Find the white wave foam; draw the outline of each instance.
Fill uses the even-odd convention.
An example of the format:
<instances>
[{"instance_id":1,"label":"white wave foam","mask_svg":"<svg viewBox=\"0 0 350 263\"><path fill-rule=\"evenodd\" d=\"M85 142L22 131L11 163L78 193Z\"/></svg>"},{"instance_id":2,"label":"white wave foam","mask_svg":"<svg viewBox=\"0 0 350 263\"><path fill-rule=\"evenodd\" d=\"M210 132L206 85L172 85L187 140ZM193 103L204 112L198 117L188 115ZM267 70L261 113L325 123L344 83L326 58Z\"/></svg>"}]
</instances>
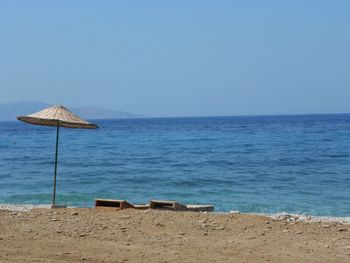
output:
<instances>
[{"instance_id":1,"label":"white wave foam","mask_svg":"<svg viewBox=\"0 0 350 263\"><path fill-rule=\"evenodd\" d=\"M18 211L22 212L29 211L35 208L49 208L52 206L50 205L45 205L47 204L40 205L22 204L0 204L0 210L17 211Z\"/></svg>"},{"instance_id":2,"label":"white wave foam","mask_svg":"<svg viewBox=\"0 0 350 263\"><path fill-rule=\"evenodd\" d=\"M257 214L269 217L276 220L283 220L291 222L303 221L304 222L336 222L344 224L350 224L350 217L342 217L322 216L314 216L302 214L290 214L283 212L279 213L273 214Z\"/></svg>"}]
</instances>

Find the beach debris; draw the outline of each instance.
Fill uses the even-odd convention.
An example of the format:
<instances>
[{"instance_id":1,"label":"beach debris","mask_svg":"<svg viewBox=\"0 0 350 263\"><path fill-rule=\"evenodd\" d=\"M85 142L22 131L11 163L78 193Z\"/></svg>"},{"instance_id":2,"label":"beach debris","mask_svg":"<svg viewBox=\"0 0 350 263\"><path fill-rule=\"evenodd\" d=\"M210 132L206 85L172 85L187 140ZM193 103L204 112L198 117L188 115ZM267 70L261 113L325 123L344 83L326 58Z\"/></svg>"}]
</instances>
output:
<instances>
[{"instance_id":1,"label":"beach debris","mask_svg":"<svg viewBox=\"0 0 350 263\"><path fill-rule=\"evenodd\" d=\"M78 214L78 212L76 211L74 211L70 214L73 216L79 215Z\"/></svg>"},{"instance_id":2,"label":"beach debris","mask_svg":"<svg viewBox=\"0 0 350 263\"><path fill-rule=\"evenodd\" d=\"M102 208L107 209L120 210L130 208L132 208L141 210L150 209L148 208L166 210L181 211L204 212L210 212L214 210L214 205L197 205L189 204L187 205L181 204L175 201L161 200L151 200L148 204L134 205L130 203L125 200L103 199L95 199L95 208ZM148 214L147 210L144 212Z\"/></svg>"}]
</instances>

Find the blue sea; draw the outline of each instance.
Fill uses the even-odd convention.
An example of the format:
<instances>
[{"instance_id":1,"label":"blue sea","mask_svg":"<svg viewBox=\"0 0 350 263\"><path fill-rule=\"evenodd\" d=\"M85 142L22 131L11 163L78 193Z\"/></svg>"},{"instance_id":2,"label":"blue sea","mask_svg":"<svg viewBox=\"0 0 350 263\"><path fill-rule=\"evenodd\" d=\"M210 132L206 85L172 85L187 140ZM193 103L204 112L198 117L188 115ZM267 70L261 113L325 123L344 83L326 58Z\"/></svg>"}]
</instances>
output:
<instances>
[{"instance_id":1,"label":"blue sea","mask_svg":"<svg viewBox=\"0 0 350 263\"><path fill-rule=\"evenodd\" d=\"M350 216L350 115L336 115L261 116L229 117L171 118L157 118L106 120L94 120L101 128L97 130L60 129L59 162L57 184L57 203L82 207L92 207L96 198L125 199L133 203L145 203L152 199L165 199L197 204L214 204L217 211L227 212L233 210L250 213L277 213L282 212L324 216ZM54 157L56 133L55 128L30 125L18 122L0 122L0 203L13 204L49 204L51 200L54 166Z\"/></svg>"}]
</instances>

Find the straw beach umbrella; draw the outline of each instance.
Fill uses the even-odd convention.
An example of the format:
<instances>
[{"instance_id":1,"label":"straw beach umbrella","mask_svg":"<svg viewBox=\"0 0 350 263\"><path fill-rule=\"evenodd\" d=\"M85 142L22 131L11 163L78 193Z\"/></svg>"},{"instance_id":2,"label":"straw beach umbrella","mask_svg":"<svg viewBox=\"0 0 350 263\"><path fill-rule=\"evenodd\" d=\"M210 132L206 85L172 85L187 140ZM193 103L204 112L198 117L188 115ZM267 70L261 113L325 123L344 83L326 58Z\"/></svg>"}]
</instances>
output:
<instances>
[{"instance_id":1,"label":"straw beach umbrella","mask_svg":"<svg viewBox=\"0 0 350 263\"><path fill-rule=\"evenodd\" d=\"M29 115L16 117L19 120L28 123L36 125L57 127L56 138L56 147L55 162L54 179L53 186L52 207L59 207L56 204L56 181L57 173L58 153L59 131L60 127L69 128L74 128L93 129L100 128L96 125L88 122L82 119L73 113L63 106L57 105Z\"/></svg>"}]
</instances>

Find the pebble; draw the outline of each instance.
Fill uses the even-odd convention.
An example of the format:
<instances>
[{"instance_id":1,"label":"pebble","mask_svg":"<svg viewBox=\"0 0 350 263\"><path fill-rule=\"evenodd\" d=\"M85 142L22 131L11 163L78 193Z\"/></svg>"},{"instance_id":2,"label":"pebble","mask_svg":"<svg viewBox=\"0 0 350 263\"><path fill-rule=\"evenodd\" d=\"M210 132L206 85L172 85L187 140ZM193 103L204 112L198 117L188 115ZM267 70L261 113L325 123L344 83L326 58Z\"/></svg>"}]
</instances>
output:
<instances>
[{"instance_id":1,"label":"pebble","mask_svg":"<svg viewBox=\"0 0 350 263\"><path fill-rule=\"evenodd\" d=\"M177 235L186 235L184 234L186 233L182 232Z\"/></svg>"},{"instance_id":2,"label":"pebble","mask_svg":"<svg viewBox=\"0 0 350 263\"><path fill-rule=\"evenodd\" d=\"M255 236L248 236L250 237L246 237L246 239L255 239L257 237Z\"/></svg>"},{"instance_id":3,"label":"pebble","mask_svg":"<svg viewBox=\"0 0 350 263\"><path fill-rule=\"evenodd\" d=\"M218 227L214 229L216 230L224 230L226 228L222 226L223 227Z\"/></svg>"},{"instance_id":4,"label":"pebble","mask_svg":"<svg viewBox=\"0 0 350 263\"><path fill-rule=\"evenodd\" d=\"M281 232L285 233L288 233L289 231L286 229Z\"/></svg>"},{"instance_id":5,"label":"pebble","mask_svg":"<svg viewBox=\"0 0 350 263\"><path fill-rule=\"evenodd\" d=\"M303 231L298 231L296 232L294 233L296 234L303 234Z\"/></svg>"},{"instance_id":6,"label":"pebble","mask_svg":"<svg viewBox=\"0 0 350 263\"><path fill-rule=\"evenodd\" d=\"M75 216L79 214L77 213L79 212L75 211L70 214L73 216Z\"/></svg>"},{"instance_id":7,"label":"pebble","mask_svg":"<svg viewBox=\"0 0 350 263\"><path fill-rule=\"evenodd\" d=\"M347 231L347 229L345 228L342 228L338 229L338 231L343 232L343 231Z\"/></svg>"}]
</instances>

